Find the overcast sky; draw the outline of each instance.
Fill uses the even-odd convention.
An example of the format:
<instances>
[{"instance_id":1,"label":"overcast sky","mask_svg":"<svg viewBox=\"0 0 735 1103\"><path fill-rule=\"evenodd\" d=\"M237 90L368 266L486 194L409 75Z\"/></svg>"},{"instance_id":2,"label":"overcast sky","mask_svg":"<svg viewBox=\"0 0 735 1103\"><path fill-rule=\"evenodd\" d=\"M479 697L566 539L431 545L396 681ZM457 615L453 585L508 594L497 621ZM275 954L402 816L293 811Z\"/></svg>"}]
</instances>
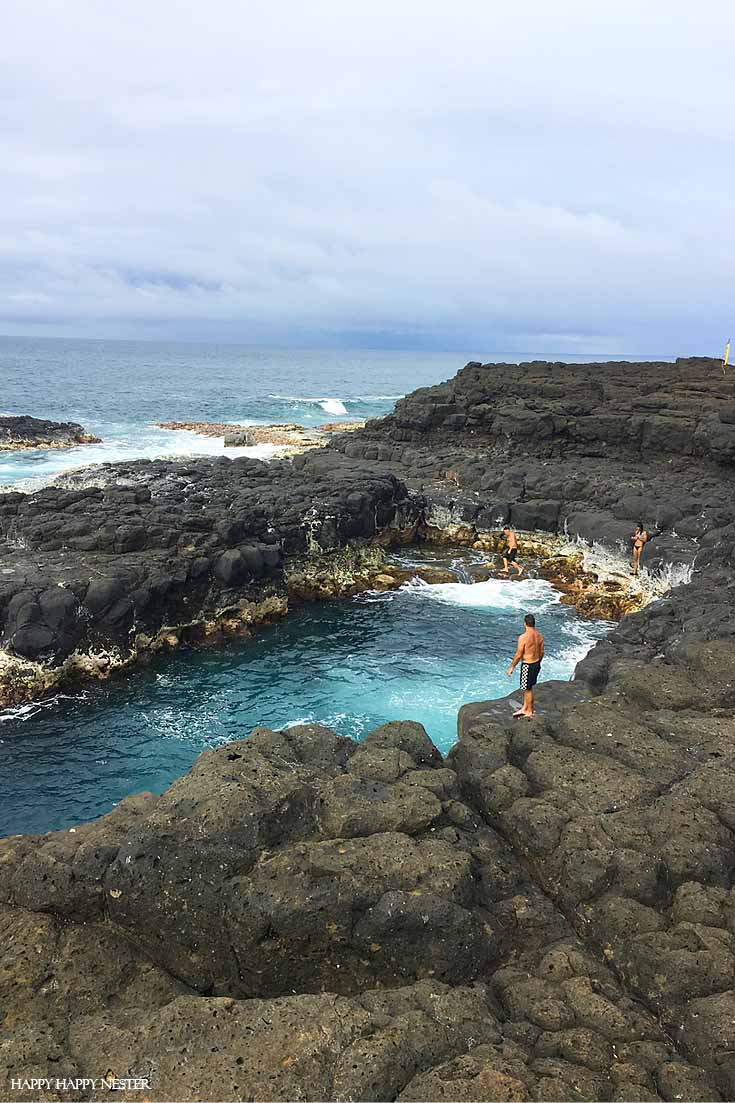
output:
<instances>
[{"instance_id":1,"label":"overcast sky","mask_svg":"<svg viewBox=\"0 0 735 1103\"><path fill-rule=\"evenodd\" d=\"M0 7L0 333L235 340L248 342L366 345L556 352L719 353L735 321L735 5L732 0L451 0L123 0L2 0Z\"/></svg>"}]
</instances>

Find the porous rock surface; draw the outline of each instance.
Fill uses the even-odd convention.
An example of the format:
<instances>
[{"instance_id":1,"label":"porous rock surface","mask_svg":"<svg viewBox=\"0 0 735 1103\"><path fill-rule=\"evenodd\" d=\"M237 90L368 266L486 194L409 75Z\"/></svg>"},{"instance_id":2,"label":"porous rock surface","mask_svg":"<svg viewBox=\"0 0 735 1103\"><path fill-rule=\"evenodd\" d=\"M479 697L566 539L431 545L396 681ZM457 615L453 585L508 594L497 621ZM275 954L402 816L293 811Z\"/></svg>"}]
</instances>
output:
<instances>
[{"instance_id":1,"label":"porous rock surface","mask_svg":"<svg viewBox=\"0 0 735 1103\"><path fill-rule=\"evenodd\" d=\"M150 1075L150 1099L714 1100L735 1098L735 647L735 527L731 502L732 462L725 443L735 396L718 363L683 361L664 368L669 407L633 408L657 390L640 365L564 368L564 395L545 397L571 406L578 378L613 417L605 394L650 427L632 438L586 437L568 422L597 416L570 412L559 433L508 436L474 406L503 402L533 413L543 378L521 395L527 372L470 366L451 383L404 401L394 417L370 424L347 442L270 471L263 488L291 475L295 487L385 487L387 523L373 523L370 536L392 525L450 529L464 540L495 525L498 508L551 530L582 516L577 531L612 541L627 534L638 516L661 531L645 554L650 564L690 564L691 580L625 620L578 665L574 682L541 684L536 720L512 721L510 701L469 703L460 711L458 744L444 761L417 723L386 724L358 745L318 726L255 732L247 739L206 752L164 795L131 797L95 823L41 837L17 836L0 841L0 1077L42 1075ZM650 426L669 416L686 427L668 449ZM351 539L331 510L321 511L332 546ZM291 515L304 549L321 529L305 530L303 500ZM456 410L462 394L483 384L488 401ZM181 466L162 466L161 485L180 479ZM67 562L63 546L52 552L39 536L38 553ZM165 501L197 481L188 474ZM483 425L445 421L478 416ZM554 371L538 368L551 387Z\"/></svg>"},{"instance_id":2,"label":"porous rock surface","mask_svg":"<svg viewBox=\"0 0 735 1103\"><path fill-rule=\"evenodd\" d=\"M414 524L419 507L409 499L405 485L391 473L367 471L339 457L325 472L296 473L285 461L270 465L246 457L193 460L189 462L146 461L101 466L66 476L63 482L32 494L0 493L0 650L9 656L56 668L72 655L114 651L123 659L146 647L161 631L164 640L196 639L229 619L244 624L282 609L287 565L293 560L317 560L339 550ZM3 680L0 672L0 701L3 697ZM13 688L6 680L6 698Z\"/></svg>"},{"instance_id":3,"label":"porous rock surface","mask_svg":"<svg viewBox=\"0 0 735 1103\"><path fill-rule=\"evenodd\" d=\"M697 1031L681 1037L616 955L599 953L597 928L586 925L536 868L518 861L530 831L513 827L513 805L533 805L531 772L504 760L500 724L490 723L479 711L450 761L443 761L419 724L394 723L375 730L359 745L317 726L253 732L250 738L202 754L191 771L162 795L130 798L95 823L41 837L15 836L0 842L0 1080L62 1073L64 1077L147 1076L153 1086L140 1097L159 1100L324 1099L387 1100L718 1099L723 1070L697 1043ZM700 897L688 871L672 905L691 940L726 906L724 889L713 902ZM673 956L696 952L665 942L670 906L652 900L648 906L658 925L638 924L665 959L659 967L680 973ZM727 956L727 932L714 926L709 955ZM712 1014L700 985L694 1005L681 1014ZM544 687L552 712L567 687ZM77 1098L106 1098L104 1091L87 1090ZM537 729L530 724L517 734L531 741ZM539 836L541 817L527 813Z\"/></svg>"},{"instance_id":4,"label":"porous rock surface","mask_svg":"<svg viewBox=\"0 0 735 1103\"><path fill-rule=\"evenodd\" d=\"M413 392L397 403L394 414L368 423L365 429L331 445L354 459L395 470L415 486L431 490L436 520L488 530L508 521L519 529L561 530L611 545L626 542L639 519L658 537L644 550L642 562L651 568L691 561L698 540L716 543L721 529L732 523L732 474L735 461L735 384L732 373L723 376L721 361L692 357L671 363L554 364L542 362L514 365L470 363L447 383ZM297 463L321 462L318 456L298 458Z\"/></svg>"}]
</instances>

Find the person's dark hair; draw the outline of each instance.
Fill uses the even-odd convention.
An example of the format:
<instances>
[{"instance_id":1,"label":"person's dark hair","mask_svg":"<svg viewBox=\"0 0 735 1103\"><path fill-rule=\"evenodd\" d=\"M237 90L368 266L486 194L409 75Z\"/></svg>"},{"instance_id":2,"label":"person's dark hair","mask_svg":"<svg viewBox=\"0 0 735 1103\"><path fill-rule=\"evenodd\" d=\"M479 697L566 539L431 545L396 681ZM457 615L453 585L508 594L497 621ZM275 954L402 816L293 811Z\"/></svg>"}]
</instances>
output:
<instances>
[{"instance_id":1,"label":"person's dark hair","mask_svg":"<svg viewBox=\"0 0 735 1103\"><path fill-rule=\"evenodd\" d=\"M510 531L510 526L506 524L505 526L504 524L502 531L507 532L505 531Z\"/></svg>"},{"instance_id":2,"label":"person's dark hair","mask_svg":"<svg viewBox=\"0 0 735 1103\"><path fill-rule=\"evenodd\" d=\"M535 616L529 613L524 616L524 622L527 626L531 627L535 627Z\"/></svg>"},{"instance_id":3,"label":"person's dark hair","mask_svg":"<svg viewBox=\"0 0 735 1103\"><path fill-rule=\"evenodd\" d=\"M643 531L644 529L644 524L641 520L640 522L639 520L638 525L639 530Z\"/></svg>"}]
</instances>

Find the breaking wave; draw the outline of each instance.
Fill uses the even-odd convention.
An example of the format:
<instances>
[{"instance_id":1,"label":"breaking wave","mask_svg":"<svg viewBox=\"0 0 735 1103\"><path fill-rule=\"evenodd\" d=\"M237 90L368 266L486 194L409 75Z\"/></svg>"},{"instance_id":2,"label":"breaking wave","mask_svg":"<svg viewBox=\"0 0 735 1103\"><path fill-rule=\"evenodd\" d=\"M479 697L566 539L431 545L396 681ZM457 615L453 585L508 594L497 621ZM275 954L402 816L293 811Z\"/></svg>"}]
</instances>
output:
<instances>
[{"instance_id":1,"label":"breaking wave","mask_svg":"<svg viewBox=\"0 0 735 1103\"><path fill-rule=\"evenodd\" d=\"M560 602L561 595L549 582L539 579L516 581L490 579L485 582L429 584L419 578L413 578L403 585L400 591L414 593L430 600L479 609L540 613Z\"/></svg>"}]
</instances>

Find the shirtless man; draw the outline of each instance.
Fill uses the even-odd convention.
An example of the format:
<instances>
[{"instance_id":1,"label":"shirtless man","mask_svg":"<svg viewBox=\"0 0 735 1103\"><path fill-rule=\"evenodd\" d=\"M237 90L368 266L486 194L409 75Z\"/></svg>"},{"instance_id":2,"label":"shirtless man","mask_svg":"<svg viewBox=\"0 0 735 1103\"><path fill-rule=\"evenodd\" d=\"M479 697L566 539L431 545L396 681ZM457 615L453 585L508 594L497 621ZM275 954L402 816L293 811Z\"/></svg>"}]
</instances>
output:
<instances>
[{"instance_id":1,"label":"shirtless man","mask_svg":"<svg viewBox=\"0 0 735 1103\"><path fill-rule=\"evenodd\" d=\"M503 554L503 561L504 567L500 574L509 574L509 564L512 563L519 577L523 574L523 569L517 562L518 549L517 540L515 533L507 524L503 529L507 544L506 549Z\"/></svg>"},{"instance_id":2,"label":"shirtless man","mask_svg":"<svg viewBox=\"0 0 735 1103\"><path fill-rule=\"evenodd\" d=\"M544 637L535 629L535 618L533 614L528 614L524 617L525 631L519 636L516 652L511 664L507 671L507 675L511 677L517 664L521 662L520 687L523 692L523 703L522 708L513 714L514 718L523 717L529 718L534 716L534 687L537 682L540 671L541 662L544 656Z\"/></svg>"},{"instance_id":3,"label":"shirtless man","mask_svg":"<svg viewBox=\"0 0 735 1103\"><path fill-rule=\"evenodd\" d=\"M649 539L649 534L645 529L642 522L639 522L634 533L631 538L633 546L633 560L632 565L634 578L638 576L640 555L645 544Z\"/></svg>"}]
</instances>

